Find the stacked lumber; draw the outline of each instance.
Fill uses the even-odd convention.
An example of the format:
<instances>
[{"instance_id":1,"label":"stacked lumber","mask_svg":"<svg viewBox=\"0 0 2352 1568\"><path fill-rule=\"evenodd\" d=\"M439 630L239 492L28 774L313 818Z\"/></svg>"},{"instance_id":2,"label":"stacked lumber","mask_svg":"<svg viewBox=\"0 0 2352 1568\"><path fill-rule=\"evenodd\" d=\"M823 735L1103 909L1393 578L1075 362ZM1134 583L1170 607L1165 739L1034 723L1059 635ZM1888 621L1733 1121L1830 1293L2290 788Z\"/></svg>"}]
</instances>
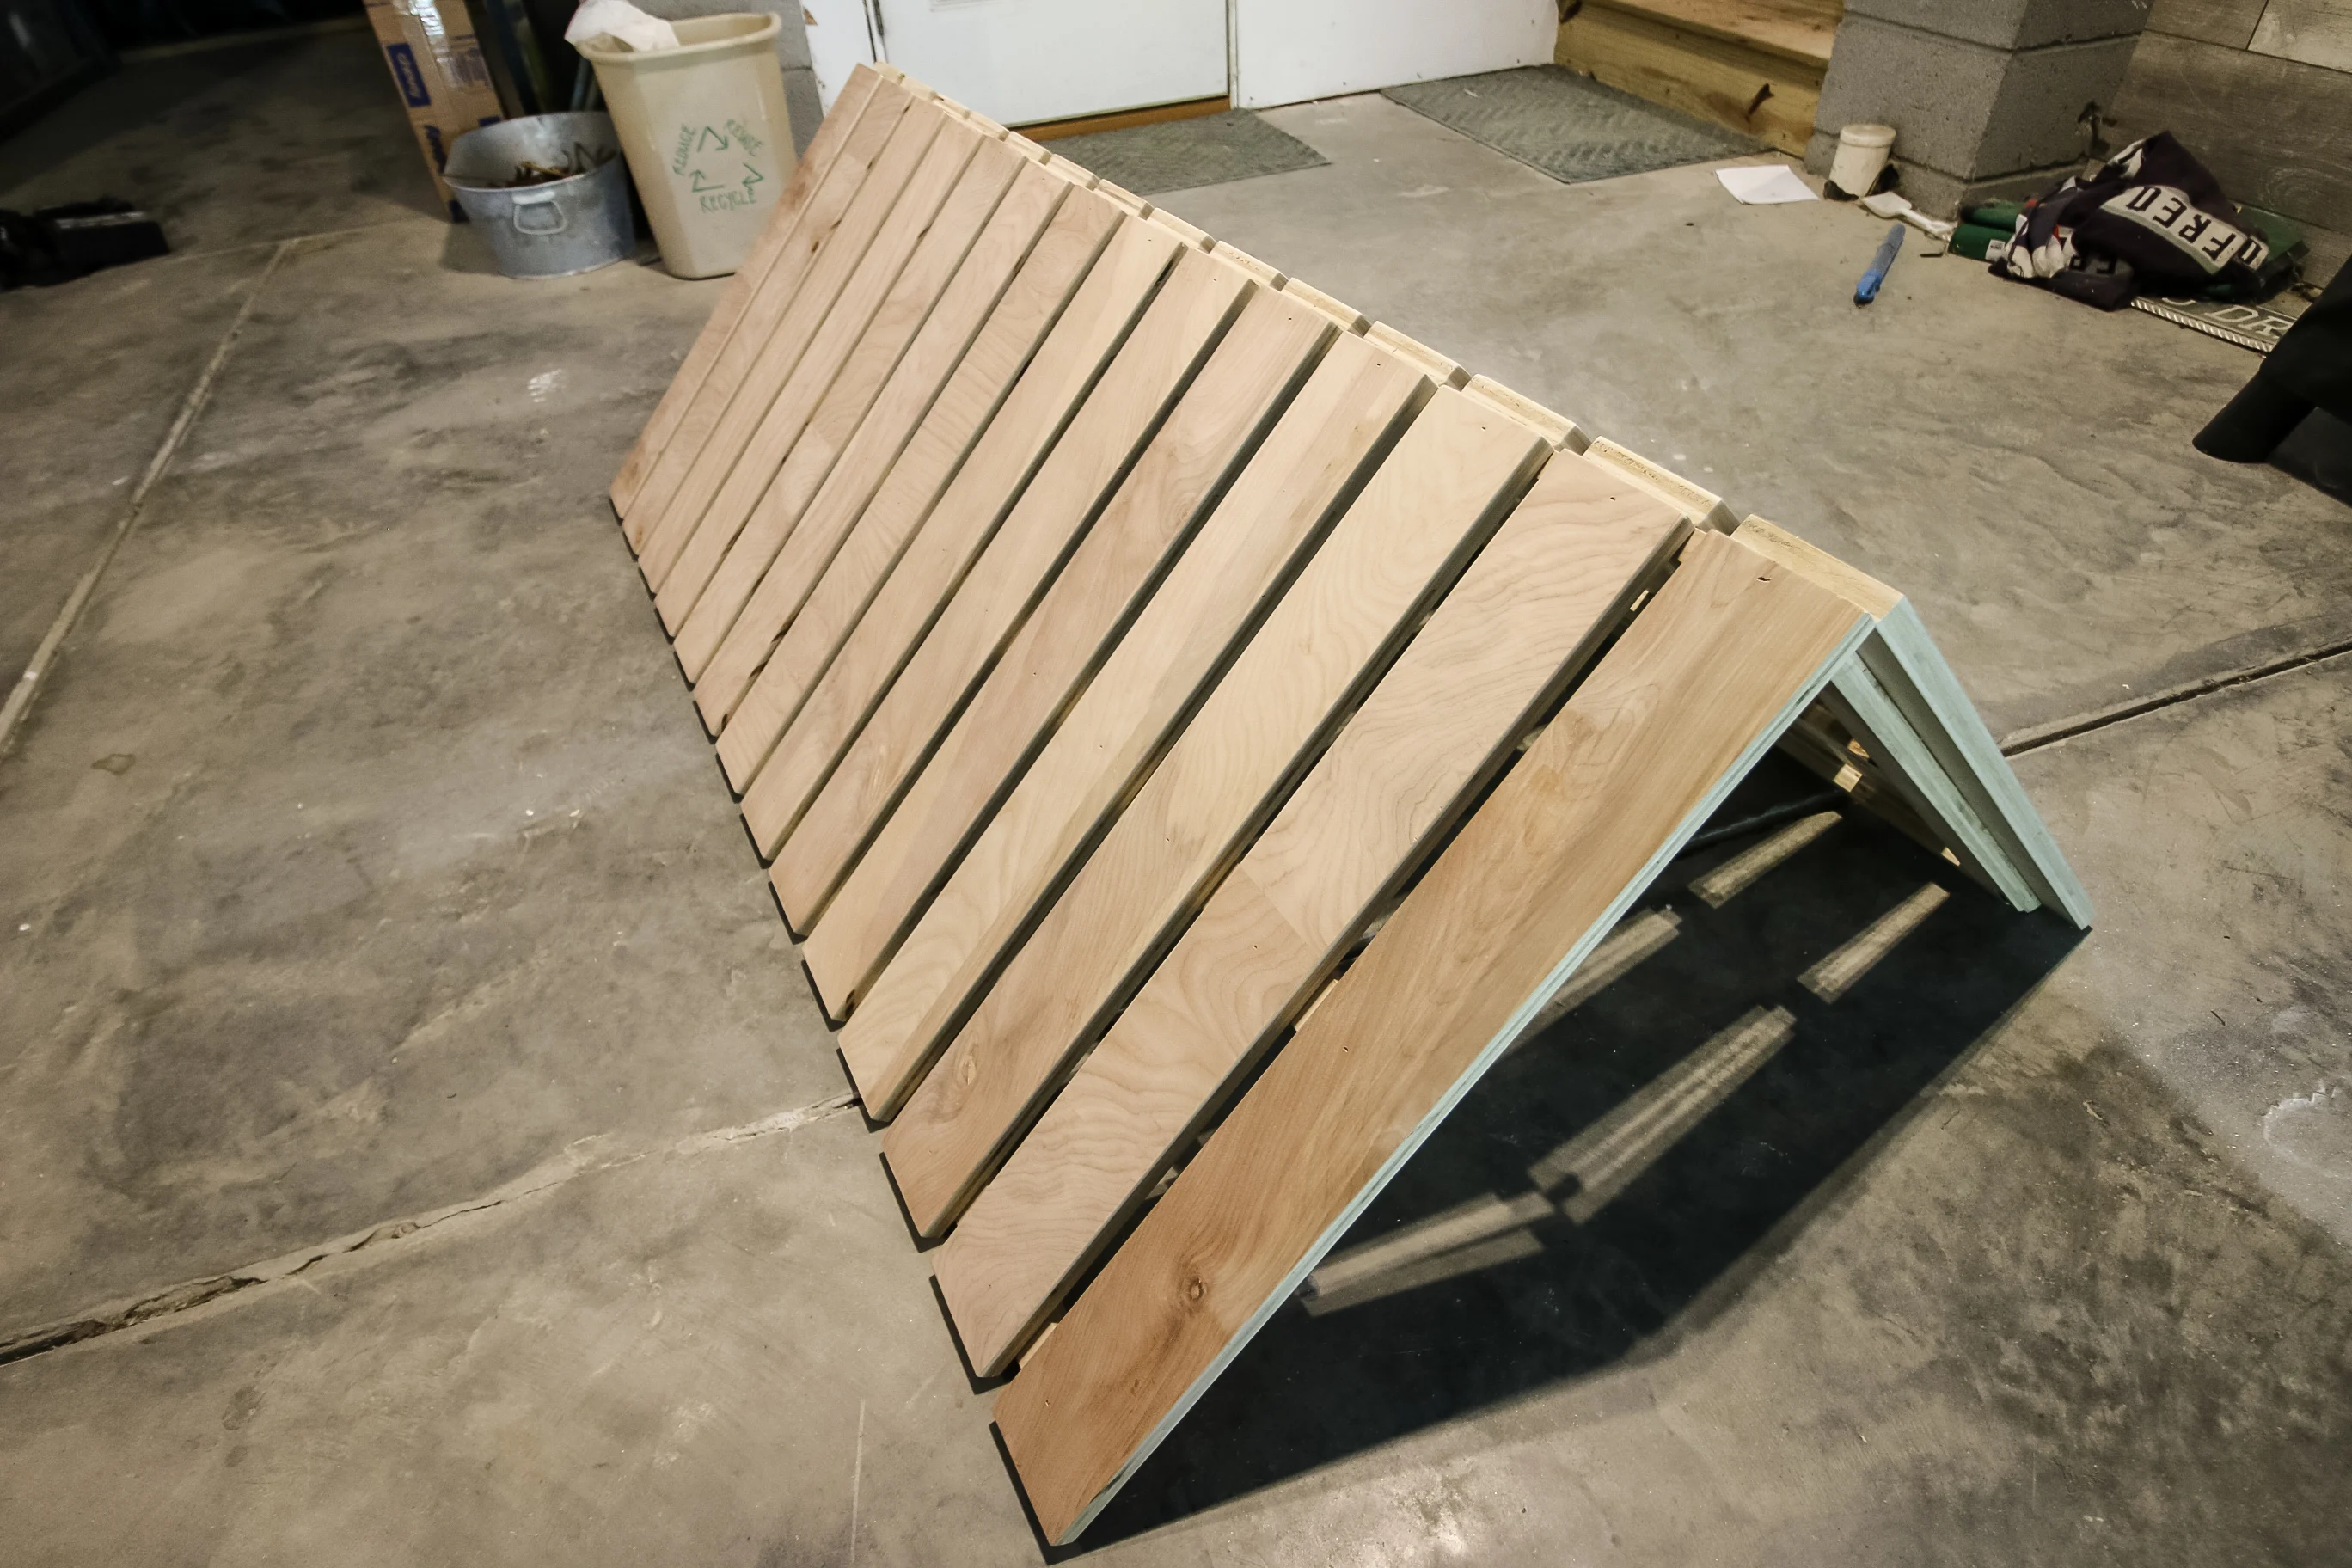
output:
<instances>
[{"instance_id":1,"label":"stacked lumber","mask_svg":"<svg viewBox=\"0 0 2352 1568\"><path fill-rule=\"evenodd\" d=\"M613 500L743 814L916 1233L935 1238L939 1290L974 1371L1012 1376L995 1418L1042 1529L1066 1542L1098 1510L1768 749L1778 744L2015 903L2088 921L2081 891L1906 602L1891 590L1691 484L890 71L858 70L612 485Z\"/></svg>"}]
</instances>

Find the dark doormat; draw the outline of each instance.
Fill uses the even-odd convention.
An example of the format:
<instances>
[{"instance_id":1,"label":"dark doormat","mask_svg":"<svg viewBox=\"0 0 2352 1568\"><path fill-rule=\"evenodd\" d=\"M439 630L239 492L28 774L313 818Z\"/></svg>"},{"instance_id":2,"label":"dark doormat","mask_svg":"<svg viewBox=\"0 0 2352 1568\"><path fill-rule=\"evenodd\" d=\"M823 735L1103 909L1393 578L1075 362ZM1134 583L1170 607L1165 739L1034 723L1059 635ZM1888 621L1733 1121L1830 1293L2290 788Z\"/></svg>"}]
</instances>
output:
<instances>
[{"instance_id":1,"label":"dark doormat","mask_svg":"<svg viewBox=\"0 0 2352 1568\"><path fill-rule=\"evenodd\" d=\"M1325 165L1328 161L1307 144L1281 132L1248 110L1230 110L1214 115L1056 139L1048 144L1050 151L1129 191L1144 195L1192 188Z\"/></svg>"},{"instance_id":2,"label":"dark doormat","mask_svg":"<svg viewBox=\"0 0 2352 1568\"><path fill-rule=\"evenodd\" d=\"M1759 142L1640 100L1556 66L1539 66L1382 89L1385 97L1565 183L1579 183L1748 154L1763 149Z\"/></svg>"}]
</instances>

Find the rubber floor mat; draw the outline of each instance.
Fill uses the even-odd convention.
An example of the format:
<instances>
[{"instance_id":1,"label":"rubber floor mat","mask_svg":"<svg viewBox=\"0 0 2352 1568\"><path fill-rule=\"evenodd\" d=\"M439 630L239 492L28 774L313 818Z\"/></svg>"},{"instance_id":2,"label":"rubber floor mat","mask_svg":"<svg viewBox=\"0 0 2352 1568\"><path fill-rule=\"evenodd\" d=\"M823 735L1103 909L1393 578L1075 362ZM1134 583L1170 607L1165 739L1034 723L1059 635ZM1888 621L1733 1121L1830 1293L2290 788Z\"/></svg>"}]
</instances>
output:
<instances>
[{"instance_id":1,"label":"rubber floor mat","mask_svg":"<svg viewBox=\"0 0 2352 1568\"><path fill-rule=\"evenodd\" d=\"M1565 183L1579 183L1753 153L1763 147L1754 140L1643 100L1559 67L1540 66L1398 86L1383 89L1383 96Z\"/></svg>"},{"instance_id":2,"label":"rubber floor mat","mask_svg":"<svg viewBox=\"0 0 2352 1568\"><path fill-rule=\"evenodd\" d=\"M1324 165L1328 161L1312 148L1246 110L1230 110L1214 115L1055 139L1049 149L1114 184L1143 195L1192 188Z\"/></svg>"}]
</instances>

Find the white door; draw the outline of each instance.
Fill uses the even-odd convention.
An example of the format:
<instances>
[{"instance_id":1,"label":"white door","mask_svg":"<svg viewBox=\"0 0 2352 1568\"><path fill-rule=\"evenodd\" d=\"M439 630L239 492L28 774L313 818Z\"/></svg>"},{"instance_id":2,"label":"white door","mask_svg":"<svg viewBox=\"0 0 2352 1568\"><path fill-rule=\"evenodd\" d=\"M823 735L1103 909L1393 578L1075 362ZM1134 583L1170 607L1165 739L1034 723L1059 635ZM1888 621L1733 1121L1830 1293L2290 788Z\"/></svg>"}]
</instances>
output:
<instances>
[{"instance_id":1,"label":"white door","mask_svg":"<svg viewBox=\"0 0 2352 1568\"><path fill-rule=\"evenodd\" d=\"M882 57L903 71L1001 123L1016 125L1224 95L1228 89L1225 0L868 0Z\"/></svg>"},{"instance_id":2,"label":"white door","mask_svg":"<svg viewBox=\"0 0 2352 1568\"><path fill-rule=\"evenodd\" d=\"M1258 108L1377 89L1385 86L1550 62L1559 24L1554 0L1234 0L1234 101L1239 107Z\"/></svg>"}]
</instances>

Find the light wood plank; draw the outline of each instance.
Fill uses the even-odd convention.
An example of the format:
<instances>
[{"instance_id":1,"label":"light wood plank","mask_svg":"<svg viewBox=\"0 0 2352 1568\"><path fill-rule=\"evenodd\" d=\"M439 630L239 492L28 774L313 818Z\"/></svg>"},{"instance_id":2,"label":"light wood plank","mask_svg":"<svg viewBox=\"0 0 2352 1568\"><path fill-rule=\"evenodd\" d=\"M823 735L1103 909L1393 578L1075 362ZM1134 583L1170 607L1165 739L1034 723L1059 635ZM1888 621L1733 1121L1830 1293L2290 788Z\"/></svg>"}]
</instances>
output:
<instances>
[{"instance_id":1,"label":"light wood plank","mask_svg":"<svg viewBox=\"0 0 2352 1568\"><path fill-rule=\"evenodd\" d=\"M730 279L714 308L613 480L609 492L617 515L626 518L655 456L667 445L755 295L767 287L770 275L881 79L869 65L857 66L799 161L774 213L764 226L751 255Z\"/></svg>"},{"instance_id":2,"label":"light wood plank","mask_svg":"<svg viewBox=\"0 0 2352 1568\"><path fill-rule=\"evenodd\" d=\"M1822 67L1625 12L1590 5L1571 11L1556 36L1554 62L1636 96L1758 137L1793 157L1804 155L1816 117L1823 75Z\"/></svg>"},{"instance_id":3,"label":"light wood plank","mask_svg":"<svg viewBox=\"0 0 2352 1568\"><path fill-rule=\"evenodd\" d=\"M1820 689L1870 625L1853 606L1723 535L1699 534L1673 576L1415 887L1325 1004L1279 1054L996 1402L995 1420L1048 1541L1070 1540L1298 1283L1736 782Z\"/></svg>"},{"instance_id":4,"label":"light wood plank","mask_svg":"<svg viewBox=\"0 0 2352 1568\"><path fill-rule=\"evenodd\" d=\"M1585 453L1591 458L1619 468L1667 502L1683 506L1696 525L1728 534L1736 530L1738 521L1720 498L1680 475L1606 438L1591 440Z\"/></svg>"},{"instance_id":5,"label":"light wood plank","mask_svg":"<svg viewBox=\"0 0 2352 1568\"><path fill-rule=\"evenodd\" d=\"M689 680L698 680L738 616L781 557L792 553L799 575L794 611L931 409L1059 210L1070 185L1024 160L1008 192L883 384L862 404L860 378L844 374L744 529L714 563L677 631L675 650ZM678 576L694 569L684 557L663 593L682 591Z\"/></svg>"},{"instance_id":6,"label":"light wood plank","mask_svg":"<svg viewBox=\"0 0 2352 1568\"><path fill-rule=\"evenodd\" d=\"M1181 248L1171 237L1140 223L1122 222L1077 293L936 505L920 519L920 530L830 658L819 664L771 658L719 736L718 754L734 787L746 788L781 736L813 700L824 718L814 721L850 733L887 689L973 557L1013 505L1111 355L1118 348Z\"/></svg>"},{"instance_id":7,"label":"light wood plank","mask_svg":"<svg viewBox=\"0 0 2352 1568\"><path fill-rule=\"evenodd\" d=\"M884 1152L913 1223L923 1236L940 1235L1031 1121L1077 1052L1090 1045L1312 762L1349 709L1520 496L1550 448L1528 429L1450 390L1440 394L1417 420L1033 934L1011 960L883 1137Z\"/></svg>"},{"instance_id":8,"label":"light wood plank","mask_svg":"<svg viewBox=\"0 0 2352 1568\"><path fill-rule=\"evenodd\" d=\"M773 666L775 680L803 693L817 679L949 484L1101 255L1120 216L1112 205L1081 192L1067 197L966 349L926 338L902 367L901 382L956 352L952 373L900 449L891 450L895 420L868 419L775 561L762 564L752 551L731 552L676 643L707 727L718 733L762 667ZM919 379L910 389L884 395L892 408L921 399Z\"/></svg>"},{"instance_id":9,"label":"light wood plank","mask_svg":"<svg viewBox=\"0 0 2352 1568\"><path fill-rule=\"evenodd\" d=\"M783 320L798 301L810 271L829 250L842 223L910 110L937 121L937 114L899 84L879 82L793 234L688 404L670 438L654 454L623 524L632 549L639 548Z\"/></svg>"},{"instance_id":10,"label":"light wood plank","mask_svg":"<svg viewBox=\"0 0 2352 1568\"><path fill-rule=\"evenodd\" d=\"M1555 447L1581 455L1591 444L1591 438L1574 421L1482 374L1472 377L1463 390L1543 433Z\"/></svg>"},{"instance_id":11,"label":"light wood plank","mask_svg":"<svg viewBox=\"0 0 2352 1568\"><path fill-rule=\"evenodd\" d=\"M1323 291L1294 277L1286 279L1282 286L1284 291L1322 311L1345 331L1360 334L1367 333L1372 323L1368 316Z\"/></svg>"},{"instance_id":12,"label":"light wood plank","mask_svg":"<svg viewBox=\"0 0 2352 1568\"><path fill-rule=\"evenodd\" d=\"M1002 1372L1065 1297L1156 1180L1312 998L1358 939L1511 753L1513 742L1549 709L1670 567L1689 527L1679 513L1607 469L1566 455L1555 459L1124 1012L950 1234L936 1260L936 1276L968 1356L984 1376Z\"/></svg>"},{"instance_id":13,"label":"light wood plank","mask_svg":"<svg viewBox=\"0 0 2352 1568\"><path fill-rule=\"evenodd\" d=\"M887 816L871 809L872 795L847 787L857 775L838 770L777 857L770 875L793 928L812 931L801 955L829 1014L845 1016L848 1008L832 1004L866 974L952 860L982 827L1118 640L1119 630L1191 540L1228 480L1252 454L1334 330L1320 314L1262 289L1256 291L950 731ZM833 890L854 861L857 872L838 900Z\"/></svg>"},{"instance_id":14,"label":"light wood plank","mask_svg":"<svg viewBox=\"0 0 2352 1568\"><path fill-rule=\"evenodd\" d=\"M722 500L732 510L747 512L782 458L770 443L798 429L839 364L984 138L970 127L939 113L908 119L823 256L677 490L647 530L638 563L650 585L658 591L669 564L705 513ZM901 157L911 155L913 166L900 178Z\"/></svg>"},{"instance_id":15,"label":"light wood plank","mask_svg":"<svg viewBox=\"0 0 2352 1568\"><path fill-rule=\"evenodd\" d=\"M754 547L773 555L955 278L1026 162L999 141L983 138L950 194L890 278L897 247L879 237L856 279L843 295L725 487L677 551L661 578L656 606L673 635L681 627L724 555L757 521ZM862 315L865 323L845 353L829 341L846 334ZM812 399L807 390L828 374L828 363L837 363L821 395ZM951 146L945 134L933 150L936 158ZM759 492L748 504L742 499L751 486ZM877 304L866 304L887 284Z\"/></svg>"},{"instance_id":16,"label":"light wood plank","mask_svg":"<svg viewBox=\"0 0 2352 1568\"><path fill-rule=\"evenodd\" d=\"M845 1001L855 1007L838 1042L869 1116L887 1121L918 1080L955 1020L1156 763L1193 707L1434 389L1416 366L1351 335L1334 343L1306 386L1005 802L898 945L883 944L884 969L857 981Z\"/></svg>"},{"instance_id":17,"label":"light wood plank","mask_svg":"<svg viewBox=\"0 0 2352 1568\"><path fill-rule=\"evenodd\" d=\"M1407 358L1416 361L1432 377L1442 384L1457 389L1464 387L1470 379L1470 373L1457 363L1385 322L1374 322L1367 331L1371 339Z\"/></svg>"},{"instance_id":18,"label":"light wood plank","mask_svg":"<svg viewBox=\"0 0 2352 1568\"><path fill-rule=\"evenodd\" d=\"M1792 4L1788 0L1591 0L1594 5L1783 58L1811 68L1816 80L1828 65L1843 6L1832 0L1826 4Z\"/></svg>"},{"instance_id":19,"label":"light wood plank","mask_svg":"<svg viewBox=\"0 0 2352 1568\"><path fill-rule=\"evenodd\" d=\"M838 765L887 798L919 764L1045 589L1165 413L1196 372L1253 285L1241 272L1205 256L1181 255L1167 282L1002 523L957 570L950 595L909 645L902 673L865 704L842 704L821 687L745 789L742 815L761 852L772 856Z\"/></svg>"}]
</instances>

